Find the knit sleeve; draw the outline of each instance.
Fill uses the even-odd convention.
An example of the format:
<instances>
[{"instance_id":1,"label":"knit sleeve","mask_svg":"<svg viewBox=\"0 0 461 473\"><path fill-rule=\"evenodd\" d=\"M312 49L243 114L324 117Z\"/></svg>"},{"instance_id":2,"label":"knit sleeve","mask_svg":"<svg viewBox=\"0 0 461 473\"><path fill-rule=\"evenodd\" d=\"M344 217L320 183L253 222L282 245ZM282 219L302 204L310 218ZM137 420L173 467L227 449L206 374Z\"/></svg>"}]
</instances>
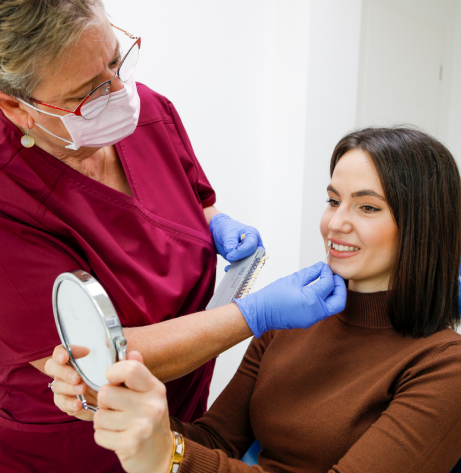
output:
<instances>
[{"instance_id":1,"label":"knit sleeve","mask_svg":"<svg viewBox=\"0 0 461 473\"><path fill-rule=\"evenodd\" d=\"M461 456L461 403L459 397L461 390L461 345L457 341L444 346L427 358L405 371L398 382L394 398L380 417L350 449L344 457L328 473L355 473L362 472L385 473L389 472L398 473L449 473Z\"/></svg>"},{"instance_id":2,"label":"knit sleeve","mask_svg":"<svg viewBox=\"0 0 461 473\"><path fill-rule=\"evenodd\" d=\"M176 419L171 418L171 429L181 433L186 437L185 458L181 464L180 473L186 473L263 472L260 467L250 467L239 460L249 448L255 440L252 430L249 415L249 406L254 389L262 356L272 339L272 333L268 332L258 339L253 339L246 353L238 370L228 385L204 416L192 424L185 424Z\"/></svg>"}]
</instances>

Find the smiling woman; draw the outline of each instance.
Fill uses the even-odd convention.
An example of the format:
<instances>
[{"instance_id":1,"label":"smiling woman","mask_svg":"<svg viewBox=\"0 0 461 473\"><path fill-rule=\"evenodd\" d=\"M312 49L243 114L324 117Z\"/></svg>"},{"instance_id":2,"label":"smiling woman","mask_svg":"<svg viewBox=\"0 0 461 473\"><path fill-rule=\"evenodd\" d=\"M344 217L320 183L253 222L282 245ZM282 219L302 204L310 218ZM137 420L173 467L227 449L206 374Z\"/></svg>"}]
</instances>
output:
<instances>
[{"instance_id":1,"label":"smiling woman","mask_svg":"<svg viewBox=\"0 0 461 473\"><path fill-rule=\"evenodd\" d=\"M332 249L330 263L333 270L350 281L349 288L361 292L373 292L391 287L389 299L389 316L396 331L416 337L428 336L448 326L454 327L459 320L458 305L458 274L461 257L461 230L459 216L461 212L461 196L459 186L459 171L451 154L440 142L417 130L396 128L392 129L367 129L349 135L339 142L334 151L330 167L332 180L327 190L330 198L329 205L321 221L321 231L326 243L359 247L358 252L346 253Z\"/></svg>"},{"instance_id":2,"label":"smiling woman","mask_svg":"<svg viewBox=\"0 0 461 473\"><path fill-rule=\"evenodd\" d=\"M329 263L333 270L350 281L349 289L359 292L373 292L387 290L391 271L394 263L398 232L391 210L384 197L382 187L371 158L358 148L344 154L335 168L331 183L327 189L330 198L328 207L321 221L321 231L327 244L331 247Z\"/></svg>"}]
</instances>

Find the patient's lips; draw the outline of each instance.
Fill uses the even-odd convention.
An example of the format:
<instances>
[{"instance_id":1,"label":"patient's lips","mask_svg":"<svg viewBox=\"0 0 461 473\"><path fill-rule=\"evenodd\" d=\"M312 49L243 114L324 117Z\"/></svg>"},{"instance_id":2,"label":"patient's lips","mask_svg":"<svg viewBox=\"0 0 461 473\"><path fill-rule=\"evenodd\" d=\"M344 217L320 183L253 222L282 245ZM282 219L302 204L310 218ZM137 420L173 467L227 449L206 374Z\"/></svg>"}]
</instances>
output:
<instances>
[{"instance_id":1,"label":"patient's lips","mask_svg":"<svg viewBox=\"0 0 461 473\"><path fill-rule=\"evenodd\" d=\"M353 243L342 240L332 238L328 238L328 244L331 250L330 253L331 256L337 258L347 258L352 257L356 255L360 252L360 247L354 245Z\"/></svg>"}]
</instances>

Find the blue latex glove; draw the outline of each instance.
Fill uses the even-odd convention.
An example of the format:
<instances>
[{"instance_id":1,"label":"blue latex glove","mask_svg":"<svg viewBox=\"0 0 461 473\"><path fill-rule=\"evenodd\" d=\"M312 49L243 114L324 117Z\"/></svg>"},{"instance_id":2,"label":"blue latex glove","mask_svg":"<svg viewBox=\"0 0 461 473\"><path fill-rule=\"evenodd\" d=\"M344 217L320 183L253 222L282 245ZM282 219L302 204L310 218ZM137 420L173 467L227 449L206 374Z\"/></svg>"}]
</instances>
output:
<instances>
[{"instance_id":1,"label":"blue latex glove","mask_svg":"<svg viewBox=\"0 0 461 473\"><path fill-rule=\"evenodd\" d=\"M272 329L307 328L324 319L345 309L347 292L344 280L338 275L333 275L330 267L321 262L293 274L280 279L260 290L242 299L234 299L253 333L257 337ZM308 285L320 277L317 282L309 286Z\"/></svg>"},{"instance_id":2,"label":"blue latex glove","mask_svg":"<svg viewBox=\"0 0 461 473\"><path fill-rule=\"evenodd\" d=\"M231 263L249 256L255 252L258 247L263 247L262 241L258 230L253 227L245 225L232 219L227 215L220 213L212 217L210 221L210 228L217 251L222 257ZM242 234L245 234L245 239L241 241Z\"/></svg>"}]
</instances>

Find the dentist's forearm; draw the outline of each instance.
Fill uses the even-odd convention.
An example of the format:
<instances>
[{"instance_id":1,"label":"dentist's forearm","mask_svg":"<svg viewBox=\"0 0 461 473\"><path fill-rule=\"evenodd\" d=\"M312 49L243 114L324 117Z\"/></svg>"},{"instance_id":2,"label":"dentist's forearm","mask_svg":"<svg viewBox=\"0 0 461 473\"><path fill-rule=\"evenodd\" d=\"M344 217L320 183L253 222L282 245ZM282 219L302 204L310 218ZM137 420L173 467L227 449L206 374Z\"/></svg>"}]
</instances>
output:
<instances>
[{"instance_id":1,"label":"dentist's forearm","mask_svg":"<svg viewBox=\"0 0 461 473\"><path fill-rule=\"evenodd\" d=\"M208 224L209 226L211 218L215 215L219 214L220 212L221 211L217 210L215 206L211 206L203 209L204 214Z\"/></svg>"},{"instance_id":2,"label":"dentist's forearm","mask_svg":"<svg viewBox=\"0 0 461 473\"><path fill-rule=\"evenodd\" d=\"M177 318L149 326L123 329L128 342L128 351L137 350L142 354L145 364L156 377L165 382L184 376L233 346L253 335L237 305L233 303L222 307Z\"/></svg>"}]
</instances>

